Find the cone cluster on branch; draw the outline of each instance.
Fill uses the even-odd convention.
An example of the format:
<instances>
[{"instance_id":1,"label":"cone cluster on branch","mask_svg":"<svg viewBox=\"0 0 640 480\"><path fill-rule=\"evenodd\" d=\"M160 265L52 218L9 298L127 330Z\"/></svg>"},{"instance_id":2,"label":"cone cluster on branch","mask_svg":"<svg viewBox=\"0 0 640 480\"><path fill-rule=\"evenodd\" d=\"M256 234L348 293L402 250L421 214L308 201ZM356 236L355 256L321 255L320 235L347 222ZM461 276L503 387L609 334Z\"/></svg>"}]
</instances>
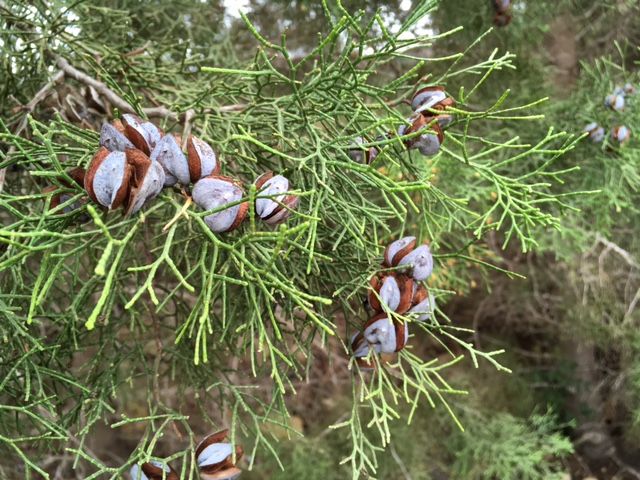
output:
<instances>
[{"instance_id":1,"label":"cone cluster on branch","mask_svg":"<svg viewBox=\"0 0 640 480\"><path fill-rule=\"evenodd\" d=\"M405 146L409 149L416 149L425 156L431 156L437 154L444 141L444 130L453 120L453 116L445 111L455 105L455 101L449 97L442 86L427 86L418 90L413 97L411 104L414 114L406 121L410 124L399 126L398 134L402 136L421 132L405 141Z\"/></svg>"},{"instance_id":2,"label":"cone cluster on branch","mask_svg":"<svg viewBox=\"0 0 640 480\"><path fill-rule=\"evenodd\" d=\"M437 154L444 140L444 130L453 120L453 116L445 111L455 105L455 101L449 97L442 86L427 86L419 89L414 95L411 104L414 113L407 119L408 125L401 125L397 131L397 135L402 136L421 133L403 141L407 149L416 149L425 156L431 156ZM349 146L347 153L351 159L359 163L371 164L379 155L380 151L379 146L366 146L367 140L359 135ZM392 134L376 136L376 143L392 138Z\"/></svg>"},{"instance_id":3,"label":"cone cluster on branch","mask_svg":"<svg viewBox=\"0 0 640 480\"><path fill-rule=\"evenodd\" d=\"M619 113L625 110L628 98L636 94L637 90L635 86L631 83L627 83L622 87L616 86L612 93L606 96L604 102L604 106L614 111ZM621 147L626 145L631 138L631 129L625 125L615 125L610 129L609 138L611 144ZM588 133L588 138L595 143L600 143L605 139L606 135L605 129L596 122L591 122L584 127L583 132Z\"/></svg>"},{"instance_id":4,"label":"cone cluster on branch","mask_svg":"<svg viewBox=\"0 0 640 480\"><path fill-rule=\"evenodd\" d=\"M95 203L109 210L114 210L123 207L125 216L135 214L159 194L163 188L179 184L186 187L193 183L192 199L200 208L216 211L204 219L211 230L218 233L231 231L239 226L246 217L249 208L248 201L241 201L245 196L245 191L240 180L220 174L221 165L215 152L208 143L192 135L185 142L186 151L181 150L182 138L173 134L166 134L155 125L132 114L124 114L121 119L103 125L100 136L100 147L93 157L86 171L74 168L68 175L85 189L90 199ZM298 203L298 197L287 193L290 189L288 178L268 172L256 179L257 194L255 205L256 214L267 224L275 225L286 220ZM72 198L67 194L55 194L51 201L52 208ZM76 204L62 209L65 213L79 208L82 204ZM55 191L55 187L48 187L44 193Z\"/></svg>"},{"instance_id":5,"label":"cone cluster on branch","mask_svg":"<svg viewBox=\"0 0 640 480\"><path fill-rule=\"evenodd\" d=\"M383 271L371 278L368 296L368 304L374 314L363 326L362 331L355 334L351 339L352 354L361 368L372 368L373 364L367 358L372 350L379 354L391 354L403 350L408 340L408 325L406 321L398 319L395 315L412 316L418 321L427 321L433 312L433 300L423 282L431 275L433 268L433 259L428 244L418 245L415 237L409 236L393 242L385 249L382 267L391 271Z\"/></svg>"},{"instance_id":6,"label":"cone cluster on branch","mask_svg":"<svg viewBox=\"0 0 640 480\"><path fill-rule=\"evenodd\" d=\"M227 441L228 435L228 430L223 430L205 437L195 449L195 456L198 466L200 478L204 480L236 480L242 472L236 465L243 455L243 448L237 445L234 449L232 444ZM156 461L152 461L138 465L134 465L129 472L131 480L179 480L179 475L169 464Z\"/></svg>"}]
</instances>

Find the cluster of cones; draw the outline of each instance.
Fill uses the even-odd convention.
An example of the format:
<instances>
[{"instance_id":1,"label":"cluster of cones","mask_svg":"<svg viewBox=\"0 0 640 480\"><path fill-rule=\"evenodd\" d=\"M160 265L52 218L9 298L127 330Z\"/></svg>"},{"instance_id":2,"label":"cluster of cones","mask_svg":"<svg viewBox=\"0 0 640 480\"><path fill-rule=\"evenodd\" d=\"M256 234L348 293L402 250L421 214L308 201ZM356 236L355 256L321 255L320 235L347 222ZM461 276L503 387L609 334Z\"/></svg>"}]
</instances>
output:
<instances>
[{"instance_id":1,"label":"cluster of cones","mask_svg":"<svg viewBox=\"0 0 640 480\"><path fill-rule=\"evenodd\" d=\"M226 232L237 228L247 215L248 202L240 200L245 196L241 181L220 174L221 166L216 154L209 144L191 134L185 141L175 134L166 134L154 124L131 114L124 114L121 119L103 125L100 137L100 147L93 157L86 171L77 168L67 173L77 184L83 187L93 202L109 210L114 210L123 207L126 216L136 213L158 195L165 188L178 184L186 187L193 183L193 201L203 209L217 211L205 217L206 224L216 233ZM256 179L257 194L255 208L256 214L268 224L274 225L286 220L298 202L298 197L289 194L289 181L285 177L268 172ZM54 208L70 200L71 195L63 192L53 195L50 206ZM62 212L69 212L81 206L82 202L63 206ZM45 192L56 192L56 187L48 187ZM62 182L64 186L71 188L70 184Z\"/></svg>"},{"instance_id":2,"label":"cluster of cones","mask_svg":"<svg viewBox=\"0 0 640 480\"><path fill-rule=\"evenodd\" d=\"M236 465L244 453L241 446L236 446L234 451L233 445L226 441L228 437L228 429L206 436L195 449L195 455L201 479L206 480L236 480L242 472ZM180 478L178 474L169 464L157 461L152 461L139 465L134 465L129 472L131 480L176 480Z\"/></svg>"},{"instance_id":3,"label":"cluster of cones","mask_svg":"<svg viewBox=\"0 0 640 480\"><path fill-rule=\"evenodd\" d=\"M604 102L604 106L614 111L619 113L624 111L627 103L627 98L636 94L637 90L635 86L631 83L627 83L622 87L617 85L612 93L606 96ZM631 138L631 130L628 126L621 124L612 127L609 134L610 143L621 147L627 144ZM605 128L596 122L591 122L584 127L583 131L587 133L590 140L595 143L600 143L604 141L606 135Z\"/></svg>"},{"instance_id":4,"label":"cluster of cones","mask_svg":"<svg viewBox=\"0 0 640 480\"><path fill-rule=\"evenodd\" d=\"M423 282L431 275L433 268L433 259L428 244L418 245L415 237L409 236L390 243L385 250L382 266L390 271L382 271L371 279L368 295L368 304L373 314L363 326L362 331L355 334L351 339L351 350L359 366L366 369L375 367L369 355L372 350L379 354L392 354L401 350L406 346L408 339L408 325L406 320L396 317L401 316L412 316L417 321L427 321L433 312L433 300Z\"/></svg>"},{"instance_id":5,"label":"cluster of cones","mask_svg":"<svg viewBox=\"0 0 640 480\"><path fill-rule=\"evenodd\" d=\"M407 120L407 125L402 125L396 133L400 136L421 133L405 140L404 143L407 149L416 149L425 156L431 156L437 154L444 140L444 130L453 120L453 116L445 111L456 104L453 98L449 97L442 86L428 86L420 89L414 94L411 104L414 113ZM349 147L348 154L351 159L359 163L371 164L381 151L377 146L365 146L366 142L363 137L356 137L355 141ZM376 137L376 141L383 141L392 137L392 134Z\"/></svg>"},{"instance_id":6,"label":"cluster of cones","mask_svg":"<svg viewBox=\"0 0 640 480\"><path fill-rule=\"evenodd\" d=\"M402 136L422 132L406 140L405 144L408 149L416 149L425 156L431 156L437 154L444 141L444 129L450 125L453 120L453 115L444 112L455 105L453 98L449 97L443 86L427 86L418 90L413 97L411 105L414 113L408 120L409 126L403 125L398 129L398 134Z\"/></svg>"}]
</instances>

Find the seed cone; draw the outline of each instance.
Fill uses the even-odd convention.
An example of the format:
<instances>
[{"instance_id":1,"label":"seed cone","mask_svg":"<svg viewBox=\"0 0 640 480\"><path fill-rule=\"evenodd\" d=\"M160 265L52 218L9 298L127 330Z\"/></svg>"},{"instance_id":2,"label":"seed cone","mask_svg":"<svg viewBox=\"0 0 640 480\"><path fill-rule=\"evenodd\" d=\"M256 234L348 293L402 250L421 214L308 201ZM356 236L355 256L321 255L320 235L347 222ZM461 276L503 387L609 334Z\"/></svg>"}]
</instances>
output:
<instances>
[{"instance_id":1,"label":"seed cone","mask_svg":"<svg viewBox=\"0 0 640 480\"><path fill-rule=\"evenodd\" d=\"M228 480L236 478L240 475L241 471L233 462L233 447L230 443L226 441L228 437L228 429L210 435L203 440L196 448L196 456L200 472L201 478L205 479ZM241 446L235 446L235 456L236 462L243 456L243 450Z\"/></svg>"},{"instance_id":2,"label":"seed cone","mask_svg":"<svg viewBox=\"0 0 640 480\"><path fill-rule=\"evenodd\" d=\"M214 174L219 174L220 170L220 166L216 155L211 146L207 143L194 136L190 136L187 142L188 164L189 173L191 182L195 183L201 178Z\"/></svg>"},{"instance_id":3,"label":"seed cone","mask_svg":"<svg viewBox=\"0 0 640 480\"><path fill-rule=\"evenodd\" d=\"M297 196L284 194L290 189L289 180L281 175L275 175L270 171L265 173L256 179L255 184L258 192L255 204L255 210L257 215L266 223L270 225L276 225L285 221L290 215L292 210L296 208L299 200Z\"/></svg>"},{"instance_id":4,"label":"seed cone","mask_svg":"<svg viewBox=\"0 0 640 480\"><path fill-rule=\"evenodd\" d=\"M244 191L239 181L232 178L220 175L210 175L198 181L194 186L192 194L193 201L199 206L206 210L211 210L240 201L244 195ZM217 233L227 232L233 230L239 226L245 218L248 211L248 202L240 202L216 213L206 216L204 220L211 230Z\"/></svg>"},{"instance_id":5,"label":"seed cone","mask_svg":"<svg viewBox=\"0 0 640 480\"><path fill-rule=\"evenodd\" d=\"M117 151L109 152L105 147L101 147L91 161L84 178L84 186L90 198L95 202L111 210L115 209L122 205L126 200L129 192L129 183L132 172L131 166L127 163L125 153Z\"/></svg>"},{"instance_id":6,"label":"seed cone","mask_svg":"<svg viewBox=\"0 0 640 480\"><path fill-rule=\"evenodd\" d=\"M129 215L135 213L141 209L144 204L158 195L161 191L165 181L165 174L161 165L156 162L152 162L142 151L135 149L126 149L126 155L127 163L132 167L132 173L130 187L126 208L125 215Z\"/></svg>"}]
</instances>

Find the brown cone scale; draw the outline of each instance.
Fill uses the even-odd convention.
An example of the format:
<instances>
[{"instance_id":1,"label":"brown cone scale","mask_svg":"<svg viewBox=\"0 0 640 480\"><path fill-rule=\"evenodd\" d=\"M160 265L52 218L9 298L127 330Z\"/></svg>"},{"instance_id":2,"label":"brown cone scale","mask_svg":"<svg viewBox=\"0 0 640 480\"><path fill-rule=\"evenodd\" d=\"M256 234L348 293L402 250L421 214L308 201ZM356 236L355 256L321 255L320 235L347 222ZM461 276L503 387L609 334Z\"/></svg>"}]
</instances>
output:
<instances>
[{"instance_id":1,"label":"brown cone scale","mask_svg":"<svg viewBox=\"0 0 640 480\"><path fill-rule=\"evenodd\" d=\"M417 242L415 238L408 243L405 247L397 251L393 257L394 258L389 258L390 252L390 244L385 249L384 256L384 265L388 267L393 267L397 266L400 261L409 253L415 248Z\"/></svg>"},{"instance_id":2,"label":"brown cone scale","mask_svg":"<svg viewBox=\"0 0 640 480\"><path fill-rule=\"evenodd\" d=\"M151 165L151 161L149 157L139 150L130 148L125 150L127 164L131 167L132 176L131 174L129 193L127 198L125 215L128 215L137 197L143 181Z\"/></svg>"},{"instance_id":3,"label":"brown cone scale","mask_svg":"<svg viewBox=\"0 0 640 480\"><path fill-rule=\"evenodd\" d=\"M150 155L149 146L146 139L143 134L131 125L130 125L123 119L122 123L124 126L124 133L127 138L133 143L136 148L140 150L147 155ZM136 117L139 123L144 123L140 118Z\"/></svg>"},{"instance_id":4,"label":"brown cone scale","mask_svg":"<svg viewBox=\"0 0 640 480\"><path fill-rule=\"evenodd\" d=\"M150 463L144 463L141 467L142 472L146 475L149 480L179 480L179 477L175 471L170 467L170 472L165 472L162 468L157 466Z\"/></svg>"}]
</instances>

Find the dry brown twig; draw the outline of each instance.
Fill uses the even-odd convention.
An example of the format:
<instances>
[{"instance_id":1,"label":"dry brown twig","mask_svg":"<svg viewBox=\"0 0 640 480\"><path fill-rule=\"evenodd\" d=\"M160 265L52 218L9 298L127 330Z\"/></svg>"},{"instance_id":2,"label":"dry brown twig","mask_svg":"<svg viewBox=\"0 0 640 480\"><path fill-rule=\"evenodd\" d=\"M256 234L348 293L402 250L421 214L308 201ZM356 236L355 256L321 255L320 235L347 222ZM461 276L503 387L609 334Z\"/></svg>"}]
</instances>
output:
<instances>
[{"instance_id":1,"label":"dry brown twig","mask_svg":"<svg viewBox=\"0 0 640 480\"><path fill-rule=\"evenodd\" d=\"M112 104L125 113L137 113L135 109L130 104L111 89L105 84L72 66L65 58L57 57L57 66L62 69L66 75L86 85L93 87L97 92L105 97ZM163 118L180 121L184 120L189 112L193 112L194 117L196 112L191 108L185 112L179 113L174 112L163 106L157 107L142 108L142 113L149 118ZM221 112L235 112L243 110L247 106L243 104L234 104L220 107L214 111ZM212 113L214 109L205 109L200 113Z\"/></svg>"},{"instance_id":2,"label":"dry brown twig","mask_svg":"<svg viewBox=\"0 0 640 480\"><path fill-rule=\"evenodd\" d=\"M37 105L43 100L58 82L62 80L65 76L78 81L94 89L98 94L103 96L113 105L125 113L138 113L133 106L115 92L104 83L79 70L62 57L57 57L56 62L60 70L52 77L50 81L35 94L32 100L20 109L27 111L14 132L17 136L25 129L28 121L28 114L32 113ZM142 108L142 113L148 118L163 118L176 121L185 121L183 139L188 137L188 134L191 130L191 124L197 113L193 108L181 113L175 112L163 106ZM226 113L243 111L247 106L243 104L232 104L213 109L204 109L199 112L205 114L216 112ZM0 192L2 192L6 175L6 168L1 168L0 173ZM12 147L7 153L8 157L14 152L16 148ZM129 52L134 55L140 52Z\"/></svg>"}]
</instances>

